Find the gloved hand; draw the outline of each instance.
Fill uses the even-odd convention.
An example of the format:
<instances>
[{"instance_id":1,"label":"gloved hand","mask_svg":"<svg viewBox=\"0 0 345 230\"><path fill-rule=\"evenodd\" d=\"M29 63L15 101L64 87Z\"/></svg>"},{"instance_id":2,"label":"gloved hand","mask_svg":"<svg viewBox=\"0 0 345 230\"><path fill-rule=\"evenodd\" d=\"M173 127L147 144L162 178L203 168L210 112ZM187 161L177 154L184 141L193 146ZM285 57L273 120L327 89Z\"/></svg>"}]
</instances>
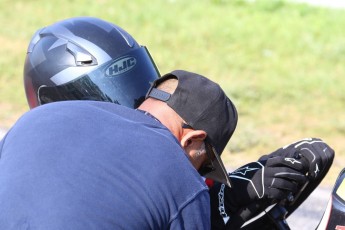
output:
<instances>
[{"instance_id":1,"label":"gloved hand","mask_svg":"<svg viewBox=\"0 0 345 230\"><path fill-rule=\"evenodd\" d=\"M257 162L253 162L243 166L229 174L233 186L230 188L222 184L216 184L210 189L211 211L211 215L212 229L223 229L229 218L233 221L238 221L233 218L241 209L253 206L255 212L258 213L268 207L269 205L286 198L296 193L299 189L307 180L305 175L306 171L302 162L294 158L278 156L272 156Z\"/></svg>"},{"instance_id":2,"label":"gloved hand","mask_svg":"<svg viewBox=\"0 0 345 230\"><path fill-rule=\"evenodd\" d=\"M334 157L334 150L329 146L325 142L318 138L307 138L296 142L283 147L272 153L268 155L263 156L259 158L259 161L263 160L267 160L269 158L277 156L300 159L304 163L304 167L308 169L308 177L310 180L314 180L324 176L328 170L333 161Z\"/></svg>"},{"instance_id":3,"label":"gloved hand","mask_svg":"<svg viewBox=\"0 0 345 230\"><path fill-rule=\"evenodd\" d=\"M262 199L252 194L260 194L260 193L253 192L253 188L260 188L259 184L260 180L258 180L259 170L254 170L251 172L258 175L253 175L245 173L247 175L242 175L242 181L238 180L231 176L233 186L231 189L221 184L217 184L210 189L212 224L212 229L235 229L239 227L246 221L258 214L272 203L282 198L283 200L291 198L296 200L284 204L288 212L287 217L296 210L319 184L328 172L332 164L334 157L334 150L322 140L318 138L307 138L283 147L267 155L260 157L258 162L266 162L265 166L261 170L261 172L265 171L263 174L263 182L261 188L269 187L267 189L261 190ZM297 174L307 175L308 181L303 183L303 179L297 181L298 175L294 182L287 177L279 178L279 171L265 169L279 167L278 165L286 168L286 170L293 169L297 171ZM295 192L293 183L299 194L296 196ZM248 179L248 187L245 186L245 179ZM268 186L268 181L272 181L272 186ZM280 181L275 181L276 176ZM237 174L239 174L240 170L236 170ZM254 191L260 191L260 189L254 189ZM231 221L226 221L231 217ZM243 194L240 194L242 190Z\"/></svg>"},{"instance_id":4,"label":"gloved hand","mask_svg":"<svg viewBox=\"0 0 345 230\"><path fill-rule=\"evenodd\" d=\"M284 206L287 211L286 218L292 214L309 196L321 182L328 172L333 162L335 154L334 150L327 144L322 140L318 138L306 138L281 148L274 152L268 155L262 157L258 160L266 160L271 157L275 157L278 156L291 158L292 157L298 158L303 164L307 171L308 181L303 188L301 188L298 194L294 196L294 200L291 202L285 202Z\"/></svg>"}]
</instances>

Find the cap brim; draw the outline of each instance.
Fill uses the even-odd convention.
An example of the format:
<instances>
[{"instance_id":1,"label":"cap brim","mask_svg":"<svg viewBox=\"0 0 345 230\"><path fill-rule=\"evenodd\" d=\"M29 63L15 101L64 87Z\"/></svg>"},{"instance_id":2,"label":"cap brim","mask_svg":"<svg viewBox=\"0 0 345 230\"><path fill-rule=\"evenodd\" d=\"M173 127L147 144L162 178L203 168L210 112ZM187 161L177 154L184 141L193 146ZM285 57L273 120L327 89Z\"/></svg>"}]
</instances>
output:
<instances>
[{"instance_id":1,"label":"cap brim","mask_svg":"<svg viewBox=\"0 0 345 230\"><path fill-rule=\"evenodd\" d=\"M208 178L218 182L220 182L228 186L229 187L231 187L231 182L223 163L219 155L213 151L212 151L214 155L215 158L212 163L213 163L213 167L216 169L204 175L205 178Z\"/></svg>"}]
</instances>

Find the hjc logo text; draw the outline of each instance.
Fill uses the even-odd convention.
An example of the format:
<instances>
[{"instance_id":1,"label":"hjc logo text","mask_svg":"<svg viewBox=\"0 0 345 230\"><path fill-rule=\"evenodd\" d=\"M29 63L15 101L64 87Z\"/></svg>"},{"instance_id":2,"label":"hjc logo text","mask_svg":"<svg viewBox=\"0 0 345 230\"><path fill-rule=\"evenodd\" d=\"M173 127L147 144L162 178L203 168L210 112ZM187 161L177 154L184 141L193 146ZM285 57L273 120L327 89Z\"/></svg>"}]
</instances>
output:
<instances>
[{"instance_id":1,"label":"hjc logo text","mask_svg":"<svg viewBox=\"0 0 345 230\"><path fill-rule=\"evenodd\" d=\"M133 68L136 64L136 59L133 57L126 57L119 60L118 60L109 66L106 70L106 75L111 76L115 76L126 72Z\"/></svg>"}]
</instances>

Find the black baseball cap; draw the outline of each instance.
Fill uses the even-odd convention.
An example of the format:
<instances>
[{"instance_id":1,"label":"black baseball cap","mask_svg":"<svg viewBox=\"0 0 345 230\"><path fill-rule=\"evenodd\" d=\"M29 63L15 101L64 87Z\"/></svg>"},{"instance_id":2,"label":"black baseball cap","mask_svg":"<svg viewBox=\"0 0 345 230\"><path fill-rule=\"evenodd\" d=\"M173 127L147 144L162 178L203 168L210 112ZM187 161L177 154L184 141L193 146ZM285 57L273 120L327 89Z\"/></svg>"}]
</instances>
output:
<instances>
[{"instance_id":1,"label":"black baseball cap","mask_svg":"<svg viewBox=\"0 0 345 230\"><path fill-rule=\"evenodd\" d=\"M236 128L238 117L237 111L234 105L218 84L205 77L198 74L182 70L175 70L154 81L145 98L151 97L165 102L190 126L196 130L204 130L207 134L205 141L209 146L214 157L212 164L214 169L203 176L225 184L231 187L231 183L226 170L220 156L227 144ZM173 95L155 88L161 83L166 80L173 78L178 79L178 84Z\"/></svg>"}]
</instances>

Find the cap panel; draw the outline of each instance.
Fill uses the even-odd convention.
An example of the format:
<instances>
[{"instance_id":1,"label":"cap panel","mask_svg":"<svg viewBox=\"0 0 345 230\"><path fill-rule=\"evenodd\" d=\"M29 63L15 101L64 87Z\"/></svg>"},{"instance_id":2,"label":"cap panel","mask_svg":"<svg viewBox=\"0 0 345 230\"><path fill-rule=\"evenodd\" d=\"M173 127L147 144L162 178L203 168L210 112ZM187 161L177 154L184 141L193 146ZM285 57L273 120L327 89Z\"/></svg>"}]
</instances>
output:
<instances>
[{"instance_id":1,"label":"cap panel","mask_svg":"<svg viewBox=\"0 0 345 230\"><path fill-rule=\"evenodd\" d=\"M223 152L228 142L236 128L238 118L236 108L228 98L224 94L220 93L216 99L215 97L215 101L219 101L221 103L211 103L210 105L198 119L195 123L195 127L199 129L203 129L207 132L209 141L219 154Z\"/></svg>"},{"instance_id":2,"label":"cap panel","mask_svg":"<svg viewBox=\"0 0 345 230\"><path fill-rule=\"evenodd\" d=\"M176 89L168 103L168 105L174 109L188 124L196 128L198 128L194 126L197 125L199 120L211 105L213 101L209 99L217 97L218 92L211 89L217 85L215 84L210 84L208 79L205 78L200 75L195 74L194 77L190 77L187 72L181 71L174 71L172 72L178 79L178 85Z\"/></svg>"}]
</instances>

